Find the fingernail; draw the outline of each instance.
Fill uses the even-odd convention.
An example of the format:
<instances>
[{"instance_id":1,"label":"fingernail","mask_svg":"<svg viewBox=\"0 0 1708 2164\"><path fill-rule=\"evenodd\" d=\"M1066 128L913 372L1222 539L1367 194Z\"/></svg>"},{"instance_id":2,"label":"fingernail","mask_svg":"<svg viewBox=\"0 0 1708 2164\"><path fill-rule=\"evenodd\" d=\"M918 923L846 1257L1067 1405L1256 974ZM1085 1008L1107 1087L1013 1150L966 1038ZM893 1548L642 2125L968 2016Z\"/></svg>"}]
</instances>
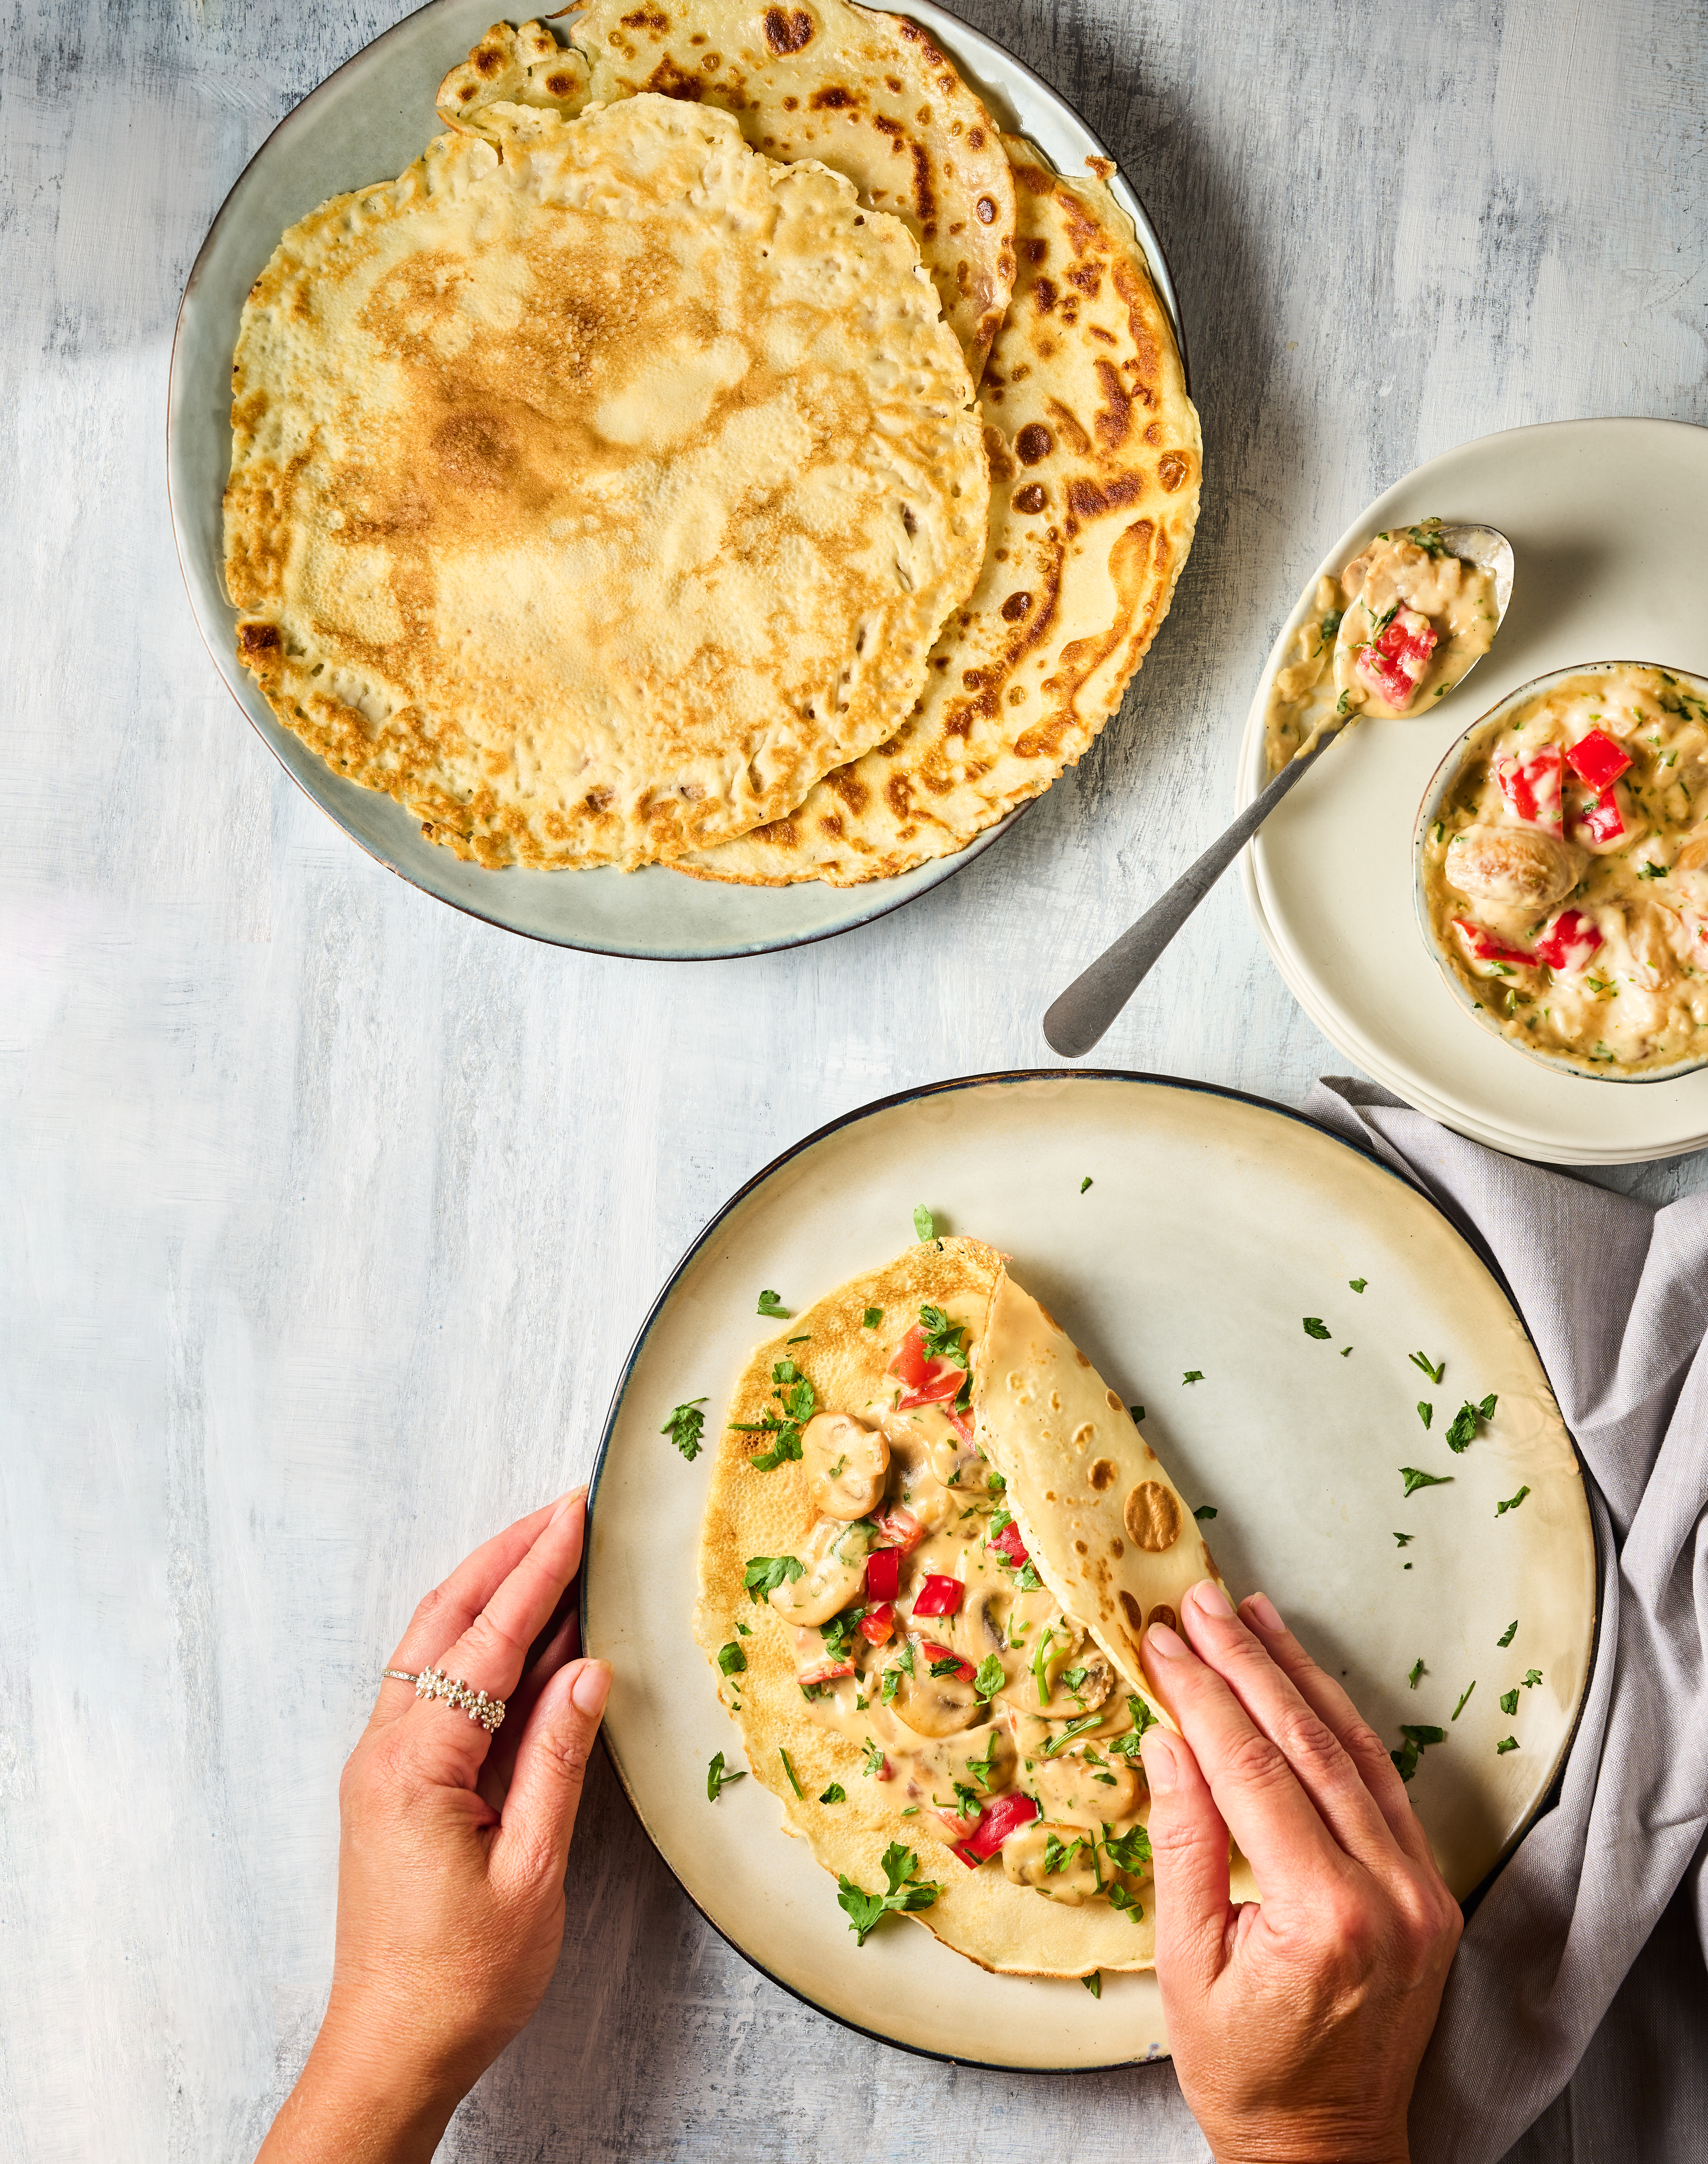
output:
<instances>
[{"instance_id":1,"label":"fingernail","mask_svg":"<svg viewBox=\"0 0 1708 2164\"><path fill-rule=\"evenodd\" d=\"M1155 1623L1147 1631L1147 1641L1152 1651L1163 1657L1173 1659L1182 1656L1188 1651L1182 1640L1167 1626Z\"/></svg>"},{"instance_id":2,"label":"fingernail","mask_svg":"<svg viewBox=\"0 0 1708 2164\"><path fill-rule=\"evenodd\" d=\"M580 1500L586 1492L584 1488L578 1488L565 1494L558 1503L548 1522L548 1530L558 1524L575 1505Z\"/></svg>"},{"instance_id":3,"label":"fingernail","mask_svg":"<svg viewBox=\"0 0 1708 2164\"><path fill-rule=\"evenodd\" d=\"M1222 1587L1213 1580L1207 1579L1196 1584L1191 1589L1191 1596L1201 1613L1217 1619L1230 1619L1234 1611Z\"/></svg>"},{"instance_id":4,"label":"fingernail","mask_svg":"<svg viewBox=\"0 0 1708 2164\"><path fill-rule=\"evenodd\" d=\"M1282 1632L1286 1627L1279 1613L1267 1596L1260 1591L1250 1596L1244 1604L1250 1617L1265 1633L1276 1634Z\"/></svg>"},{"instance_id":5,"label":"fingernail","mask_svg":"<svg viewBox=\"0 0 1708 2164\"><path fill-rule=\"evenodd\" d=\"M1153 1730L1145 1736L1141 1745L1141 1755L1149 1786L1153 1794L1166 1794L1176 1787L1178 1777L1178 1767L1171 1744L1160 1731Z\"/></svg>"},{"instance_id":6,"label":"fingernail","mask_svg":"<svg viewBox=\"0 0 1708 2164\"><path fill-rule=\"evenodd\" d=\"M571 1695L578 1710L590 1718L596 1718L604 1711L613 1673L608 1664L597 1661L589 1661L584 1664L572 1687Z\"/></svg>"}]
</instances>

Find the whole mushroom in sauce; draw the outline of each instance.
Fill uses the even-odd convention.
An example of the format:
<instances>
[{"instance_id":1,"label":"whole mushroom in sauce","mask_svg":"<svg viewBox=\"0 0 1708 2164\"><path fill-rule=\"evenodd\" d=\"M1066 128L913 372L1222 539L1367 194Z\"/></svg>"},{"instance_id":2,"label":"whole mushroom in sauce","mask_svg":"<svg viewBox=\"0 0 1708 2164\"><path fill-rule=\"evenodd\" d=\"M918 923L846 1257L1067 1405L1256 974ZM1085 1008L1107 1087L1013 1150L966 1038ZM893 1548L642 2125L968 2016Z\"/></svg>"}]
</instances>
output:
<instances>
[{"instance_id":1,"label":"whole mushroom in sauce","mask_svg":"<svg viewBox=\"0 0 1708 2164\"><path fill-rule=\"evenodd\" d=\"M883 1498L888 1472L890 1447L881 1429L871 1427L846 1413L826 1412L815 1416L802 1431L802 1458L809 1495L817 1510L828 1518L850 1523L870 1515Z\"/></svg>"},{"instance_id":2,"label":"whole mushroom in sauce","mask_svg":"<svg viewBox=\"0 0 1708 2164\"><path fill-rule=\"evenodd\" d=\"M1445 854L1445 875L1449 886L1469 898L1532 915L1544 911L1570 892L1580 877L1582 856L1570 845L1538 827L1480 826L1468 827L1453 837Z\"/></svg>"},{"instance_id":3,"label":"whole mushroom in sauce","mask_svg":"<svg viewBox=\"0 0 1708 2164\"><path fill-rule=\"evenodd\" d=\"M914 1669L912 1676L903 1672L891 1704L893 1711L906 1727L927 1738L939 1738L961 1732L984 1721L984 1705L973 1683L957 1673L964 1662L939 1676L931 1673L934 1663L921 1637L910 1636ZM935 1665L946 1667L940 1659Z\"/></svg>"},{"instance_id":4,"label":"whole mushroom in sauce","mask_svg":"<svg viewBox=\"0 0 1708 2164\"><path fill-rule=\"evenodd\" d=\"M1034 1820L1005 1841L1001 1852L1005 1875L1013 1883L1033 1888L1066 1905L1077 1906L1097 1896L1101 1889L1094 1846L1083 1827L1041 1819Z\"/></svg>"},{"instance_id":5,"label":"whole mushroom in sauce","mask_svg":"<svg viewBox=\"0 0 1708 2164\"><path fill-rule=\"evenodd\" d=\"M815 1526L799 1558L804 1566L801 1578L779 1584L768 1595L773 1608L789 1622L807 1626L825 1624L856 1599L862 1589L871 1538L870 1528L862 1524L848 1524L834 1518L821 1518Z\"/></svg>"},{"instance_id":6,"label":"whole mushroom in sauce","mask_svg":"<svg viewBox=\"0 0 1708 2164\"><path fill-rule=\"evenodd\" d=\"M1096 1765L1079 1752L1067 1752L1052 1758L1035 1760L1029 1778L1048 1818L1092 1828L1134 1816L1149 1794L1141 1773L1124 1761L1112 1758Z\"/></svg>"}]
</instances>

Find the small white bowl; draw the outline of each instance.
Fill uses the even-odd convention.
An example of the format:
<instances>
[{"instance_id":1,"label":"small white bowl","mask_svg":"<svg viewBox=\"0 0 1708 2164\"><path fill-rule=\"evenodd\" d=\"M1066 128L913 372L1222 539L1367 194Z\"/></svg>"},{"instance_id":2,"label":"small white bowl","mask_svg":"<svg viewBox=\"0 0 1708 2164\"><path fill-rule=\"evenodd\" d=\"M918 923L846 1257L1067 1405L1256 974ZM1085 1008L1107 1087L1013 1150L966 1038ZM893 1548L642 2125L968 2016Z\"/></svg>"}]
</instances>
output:
<instances>
[{"instance_id":1,"label":"small white bowl","mask_svg":"<svg viewBox=\"0 0 1708 2164\"><path fill-rule=\"evenodd\" d=\"M1461 771L1473 738L1496 733L1517 709L1557 684L1574 676L1625 669L1661 668L1708 702L1708 680L1672 664L1629 660L1592 660L1549 671L1520 685L1482 715L1456 739L1432 775L1420 806L1413 836L1413 895L1416 918L1425 944L1454 1001L1485 1030L1513 1051L1554 1071L1597 1082L1632 1085L1669 1081L1708 1066L1708 1053L1641 1072L1622 1071L1566 1054L1544 1051L1508 1033L1470 994L1433 932L1426 884L1425 841Z\"/></svg>"}]
</instances>

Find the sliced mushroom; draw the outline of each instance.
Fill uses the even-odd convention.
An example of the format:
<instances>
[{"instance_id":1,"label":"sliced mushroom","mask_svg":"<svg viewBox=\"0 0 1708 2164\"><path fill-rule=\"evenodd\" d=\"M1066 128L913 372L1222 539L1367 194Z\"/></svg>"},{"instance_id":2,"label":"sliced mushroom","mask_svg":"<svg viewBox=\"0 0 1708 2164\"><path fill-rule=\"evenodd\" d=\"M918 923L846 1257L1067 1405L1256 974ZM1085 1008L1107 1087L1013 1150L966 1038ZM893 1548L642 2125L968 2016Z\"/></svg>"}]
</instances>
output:
<instances>
[{"instance_id":1,"label":"sliced mushroom","mask_svg":"<svg viewBox=\"0 0 1708 2164\"><path fill-rule=\"evenodd\" d=\"M809 1421L802 1432L803 1463L810 1497L816 1508L828 1517L847 1523L866 1516L874 1510L883 1496L888 1471L889 1447L883 1432L844 1413L820 1413Z\"/></svg>"},{"instance_id":2,"label":"sliced mushroom","mask_svg":"<svg viewBox=\"0 0 1708 2164\"><path fill-rule=\"evenodd\" d=\"M936 1678L930 1673L932 1662L920 1637L910 1635L909 1643L913 1651L914 1674L903 1673L892 1703L892 1710L903 1724L919 1736L938 1739L968 1730L984 1720L984 1706L973 1683L952 1673Z\"/></svg>"},{"instance_id":3,"label":"sliced mushroom","mask_svg":"<svg viewBox=\"0 0 1708 2164\"><path fill-rule=\"evenodd\" d=\"M1029 1780L1046 1814L1054 1820L1092 1828L1134 1815L1148 1793L1140 1773L1122 1759L1109 1759L1092 1745L1097 1757L1107 1762L1095 1763L1081 1751L1070 1751L1051 1759L1035 1759Z\"/></svg>"},{"instance_id":4,"label":"sliced mushroom","mask_svg":"<svg viewBox=\"0 0 1708 2164\"><path fill-rule=\"evenodd\" d=\"M804 1567L801 1578L777 1586L768 1596L772 1606L788 1621L800 1625L822 1625L854 1601L862 1587L871 1536L869 1528L861 1524L846 1524L834 1518L820 1518L815 1526L799 1558Z\"/></svg>"},{"instance_id":5,"label":"sliced mushroom","mask_svg":"<svg viewBox=\"0 0 1708 2164\"><path fill-rule=\"evenodd\" d=\"M1058 1721L1076 1718L1101 1707L1109 1697L1116 1683L1113 1667L1078 1625L1056 1611L1045 1627L1050 1635L1042 1667L1045 1695L1040 1698L1036 1652L1044 1640L1035 1629L1014 1653L1018 1671L1009 1675L998 1695L1020 1711Z\"/></svg>"},{"instance_id":6,"label":"sliced mushroom","mask_svg":"<svg viewBox=\"0 0 1708 2164\"><path fill-rule=\"evenodd\" d=\"M1568 894L1581 875L1582 853L1545 831L1522 827L1471 826L1454 835L1446 851L1444 869L1447 883L1454 891L1473 899L1530 913L1545 910Z\"/></svg>"},{"instance_id":7,"label":"sliced mushroom","mask_svg":"<svg viewBox=\"0 0 1708 2164\"><path fill-rule=\"evenodd\" d=\"M1093 1844L1083 1828L1066 1823L1035 1819L1005 1841L1001 1851L1005 1876L1014 1883L1034 1888L1066 1905L1077 1906L1099 1894L1099 1872Z\"/></svg>"},{"instance_id":8,"label":"sliced mushroom","mask_svg":"<svg viewBox=\"0 0 1708 2164\"><path fill-rule=\"evenodd\" d=\"M909 1793L936 1797L951 1809L953 1783L974 1788L984 1794L996 1794L1012 1786L1018 1770L1018 1755L1006 1722L986 1723L949 1736L911 1740L907 1767L913 1785Z\"/></svg>"}]
</instances>

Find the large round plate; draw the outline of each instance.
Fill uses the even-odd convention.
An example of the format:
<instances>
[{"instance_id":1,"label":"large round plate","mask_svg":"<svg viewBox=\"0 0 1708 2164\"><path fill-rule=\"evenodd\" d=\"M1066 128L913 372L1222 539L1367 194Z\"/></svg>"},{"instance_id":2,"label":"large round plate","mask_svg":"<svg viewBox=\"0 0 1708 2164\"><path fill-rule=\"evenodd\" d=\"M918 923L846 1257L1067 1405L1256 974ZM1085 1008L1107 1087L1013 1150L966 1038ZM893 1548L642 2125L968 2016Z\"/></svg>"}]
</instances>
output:
<instances>
[{"instance_id":1,"label":"large round plate","mask_svg":"<svg viewBox=\"0 0 1708 2164\"><path fill-rule=\"evenodd\" d=\"M1575 1456L1523 1326L1491 1274L1435 1206L1362 1153L1280 1107L1205 1088L1131 1075L1055 1072L950 1083L882 1101L820 1131L757 1177L713 1220L668 1284L637 1341L607 1424L595 1479L583 1616L584 1642L616 1670L604 1734L619 1774L650 1836L697 1907L752 1962L814 2006L881 2040L959 2061L1021 2069L1087 2070L1157 2055L1167 2047L1154 1977L1109 1977L1098 2002L1074 1983L988 1975L910 1921L887 1925L857 1951L827 1876L753 1779L708 1803L704 1769L716 1751L742 1764L740 1741L691 1633L698 1533L711 1456L685 1464L658 1431L676 1403L705 1396L711 1439L734 1379L762 1334L756 1295L770 1286L794 1310L907 1245L919 1202L947 1229L993 1242L1117 1389L1149 1407L1145 1432L1191 1500L1215 1505L1214 1552L1237 1593L1263 1587L1393 1745L1402 1722L1443 1725L1451 1740L1426 1754L1412 1792L1456 1893L1468 1894L1517 1838L1563 1761L1589 1669L1596 1607L1593 1536ZM1494 1426L1455 1458L1443 1432L1464 1397L1498 1395ZM1451 1475L1453 1484L1402 1497L1402 1464ZM1533 1666L1543 1674L1509 1719L1497 1702ZM1416 1349L1446 1367L1437 1388L1407 1358ZM1495 1504L1528 1484L1522 1507L1497 1517ZM1303 1313L1323 1318L1330 1342L1305 1334ZM1436 1408L1428 1434L1414 1408L1422 1397Z\"/></svg>"},{"instance_id":2,"label":"large round plate","mask_svg":"<svg viewBox=\"0 0 1708 2164\"><path fill-rule=\"evenodd\" d=\"M1336 572L1372 533L1428 517L1494 523L1512 539L1516 561L1513 602L1495 645L1464 690L1422 721L1365 722L1328 754L1267 821L1241 867L1252 913L1286 982L1323 1032L1368 1073L1435 1120L1505 1152L1549 1163L1615 1164L1708 1146L1708 1071L1633 1087L1544 1069L1485 1031L1454 1002L1420 935L1413 906L1412 827L1429 778L1458 734L1517 685L1542 673L1613 654L1708 671L1708 617L1700 593L1708 554L1708 430L1672 422L1611 419L1532 426L1472 441L1418 468L1377 498L1325 556L1318 575ZM1271 654L1248 721L1240 756L1240 801L1248 802L1266 778L1262 741L1264 694L1300 612L1294 612Z\"/></svg>"},{"instance_id":3,"label":"large round plate","mask_svg":"<svg viewBox=\"0 0 1708 2164\"><path fill-rule=\"evenodd\" d=\"M418 822L393 800L343 779L277 721L235 654L235 613L224 591L222 498L231 460L230 370L244 297L287 227L330 196L401 171L437 130L433 99L441 78L475 43L495 15L494 0L434 0L354 55L280 122L233 188L196 260L181 307L170 373L167 478L179 558L199 629L225 684L280 763L318 806L369 854L425 892L484 920L532 938L595 952L675 960L746 954L804 943L875 919L946 879L993 843L1017 815L981 834L964 851L892 879L843 890L811 882L776 890L705 883L653 866L635 873L486 870L422 839ZM1109 154L1071 108L1017 59L937 6L920 5L908 11L943 42L1005 124L1030 136L1064 173L1083 172L1085 159ZM1134 221L1185 355L1176 290L1155 231L1129 186L1118 175L1112 189Z\"/></svg>"}]
</instances>

